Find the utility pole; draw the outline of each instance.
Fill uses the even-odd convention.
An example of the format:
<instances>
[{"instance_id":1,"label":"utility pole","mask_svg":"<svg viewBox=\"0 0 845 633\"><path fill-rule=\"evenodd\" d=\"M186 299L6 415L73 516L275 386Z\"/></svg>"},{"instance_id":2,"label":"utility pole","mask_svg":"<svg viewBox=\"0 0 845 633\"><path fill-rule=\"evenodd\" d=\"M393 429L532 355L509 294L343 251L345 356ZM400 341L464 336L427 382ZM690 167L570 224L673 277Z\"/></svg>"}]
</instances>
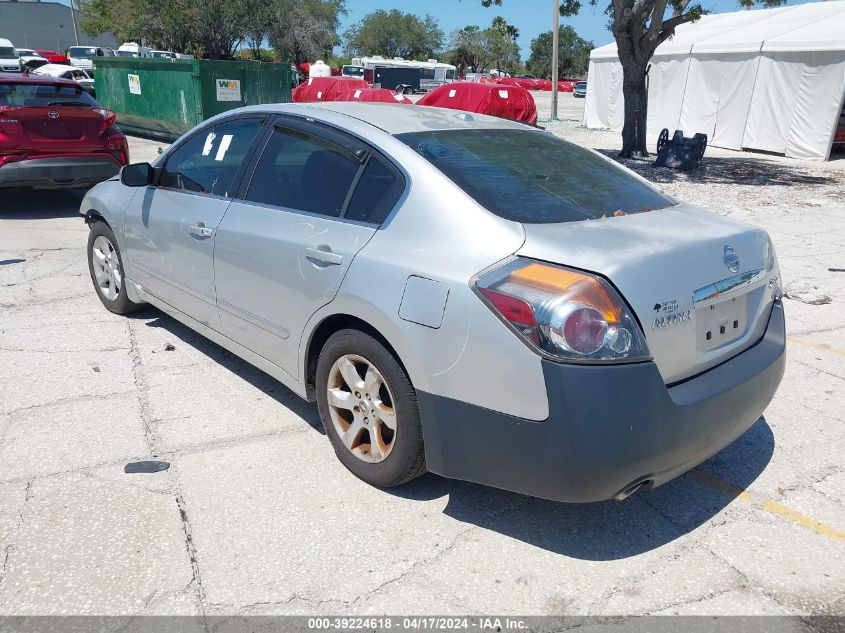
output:
<instances>
[{"instance_id":1,"label":"utility pole","mask_svg":"<svg viewBox=\"0 0 845 633\"><path fill-rule=\"evenodd\" d=\"M75 17L75 13L73 4L73 0L70 0L70 8L71 14L74 30L75 39L75 43L78 47L79 43L79 37L77 25Z\"/></svg>"},{"instance_id":2,"label":"utility pole","mask_svg":"<svg viewBox=\"0 0 845 633\"><path fill-rule=\"evenodd\" d=\"M558 120L558 79L559 19L560 13L559 9L560 5L559 0L553 0L554 15L553 17L552 52L552 91L551 114L551 120L554 121Z\"/></svg>"}]
</instances>

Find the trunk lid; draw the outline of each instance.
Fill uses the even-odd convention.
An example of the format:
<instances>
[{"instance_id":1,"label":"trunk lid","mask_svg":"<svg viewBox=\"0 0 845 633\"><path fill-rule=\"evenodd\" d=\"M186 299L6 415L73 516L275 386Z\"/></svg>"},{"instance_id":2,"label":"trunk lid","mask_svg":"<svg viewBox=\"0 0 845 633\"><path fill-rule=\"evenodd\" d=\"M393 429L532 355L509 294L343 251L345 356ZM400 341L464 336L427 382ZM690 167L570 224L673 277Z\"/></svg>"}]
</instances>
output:
<instances>
[{"instance_id":1,"label":"trunk lid","mask_svg":"<svg viewBox=\"0 0 845 633\"><path fill-rule=\"evenodd\" d=\"M633 310L642 327L651 353L665 381L671 383L695 375L724 361L756 342L765 330L772 304L772 291L768 281L779 273L766 231L684 204L670 208L626 216L557 224L525 224L526 240L518 254L601 274L613 283Z\"/></svg>"},{"instance_id":2,"label":"trunk lid","mask_svg":"<svg viewBox=\"0 0 845 633\"><path fill-rule=\"evenodd\" d=\"M75 153L91 150L102 149L104 142L101 136L105 119L101 113L88 107L80 106L25 106L6 109L1 112L2 130L8 138L3 144L13 150L18 148L31 152L69 151Z\"/></svg>"}]
</instances>

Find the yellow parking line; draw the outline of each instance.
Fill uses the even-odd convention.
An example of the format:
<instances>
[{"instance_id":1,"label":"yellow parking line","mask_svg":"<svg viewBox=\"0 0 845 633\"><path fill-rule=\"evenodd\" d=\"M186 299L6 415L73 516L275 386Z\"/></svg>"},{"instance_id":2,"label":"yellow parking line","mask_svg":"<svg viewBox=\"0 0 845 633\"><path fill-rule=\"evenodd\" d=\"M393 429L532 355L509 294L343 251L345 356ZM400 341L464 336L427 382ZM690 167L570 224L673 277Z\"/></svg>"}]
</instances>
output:
<instances>
[{"instance_id":1,"label":"yellow parking line","mask_svg":"<svg viewBox=\"0 0 845 633\"><path fill-rule=\"evenodd\" d=\"M819 534L845 543L845 531L839 530L815 520L774 501L757 499L748 492L701 468L696 468L688 473L697 481L730 497L736 498L761 508L770 513L781 517L799 526L810 529Z\"/></svg>"},{"instance_id":2,"label":"yellow parking line","mask_svg":"<svg viewBox=\"0 0 845 633\"><path fill-rule=\"evenodd\" d=\"M791 343L806 347L820 350L843 356L845 356L845 350L833 347L829 345L799 338L797 337L787 337L787 340Z\"/></svg>"}]
</instances>

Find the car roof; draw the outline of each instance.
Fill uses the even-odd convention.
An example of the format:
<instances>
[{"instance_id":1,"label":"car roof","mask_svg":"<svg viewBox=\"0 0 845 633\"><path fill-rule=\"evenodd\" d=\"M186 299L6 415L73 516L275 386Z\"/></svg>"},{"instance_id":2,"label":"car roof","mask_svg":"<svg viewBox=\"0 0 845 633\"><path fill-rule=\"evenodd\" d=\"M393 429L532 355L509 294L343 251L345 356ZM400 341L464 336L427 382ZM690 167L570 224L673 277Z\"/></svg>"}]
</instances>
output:
<instances>
[{"instance_id":1,"label":"car roof","mask_svg":"<svg viewBox=\"0 0 845 633\"><path fill-rule=\"evenodd\" d=\"M368 124L392 135L415 132L460 129L488 129L492 128L511 129L525 129L525 124L496 117L475 113L467 113L457 110L437 107L382 103L342 102L334 101L285 104L272 104L242 108L241 111L274 111L280 113L296 112L306 114L311 111L315 117L321 111L344 115Z\"/></svg>"},{"instance_id":2,"label":"car roof","mask_svg":"<svg viewBox=\"0 0 845 633\"><path fill-rule=\"evenodd\" d=\"M0 73L0 84L10 83L21 84L42 84L65 85L77 87L77 83L71 80L46 76L30 75L26 75L18 73Z\"/></svg>"},{"instance_id":3,"label":"car roof","mask_svg":"<svg viewBox=\"0 0 845 633\"><path fill-rule=\"evenodd\" d=\"M48 63L39 67L30 73L37 75L45 73L63 73L72 70L82 70L77 67L72 65ZM56 75L50 75L55 77Z\"/></svg>"}]
</instances>

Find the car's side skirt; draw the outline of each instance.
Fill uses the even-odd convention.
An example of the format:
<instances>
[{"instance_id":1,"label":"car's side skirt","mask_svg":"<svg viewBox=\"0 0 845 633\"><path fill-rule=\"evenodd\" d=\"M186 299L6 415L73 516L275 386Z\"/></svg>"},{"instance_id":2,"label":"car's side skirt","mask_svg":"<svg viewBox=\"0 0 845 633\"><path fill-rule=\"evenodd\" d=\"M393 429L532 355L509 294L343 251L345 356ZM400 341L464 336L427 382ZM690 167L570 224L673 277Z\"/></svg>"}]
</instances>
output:
<instances>
[{"instance_id":1,"label":"car's side skirt","mask_svg":"<svg viewBox=\"0 0 845 633\"><path fill-rule=\"evenodd\" d=\"M217 331L194 319L188 315L147 292L140 285L133 283L139 299L150 304L232 353L271 376L302 398L307 399L305 385L299 382L282 368L248 349Z\"/></svg>"}]
</instances>

